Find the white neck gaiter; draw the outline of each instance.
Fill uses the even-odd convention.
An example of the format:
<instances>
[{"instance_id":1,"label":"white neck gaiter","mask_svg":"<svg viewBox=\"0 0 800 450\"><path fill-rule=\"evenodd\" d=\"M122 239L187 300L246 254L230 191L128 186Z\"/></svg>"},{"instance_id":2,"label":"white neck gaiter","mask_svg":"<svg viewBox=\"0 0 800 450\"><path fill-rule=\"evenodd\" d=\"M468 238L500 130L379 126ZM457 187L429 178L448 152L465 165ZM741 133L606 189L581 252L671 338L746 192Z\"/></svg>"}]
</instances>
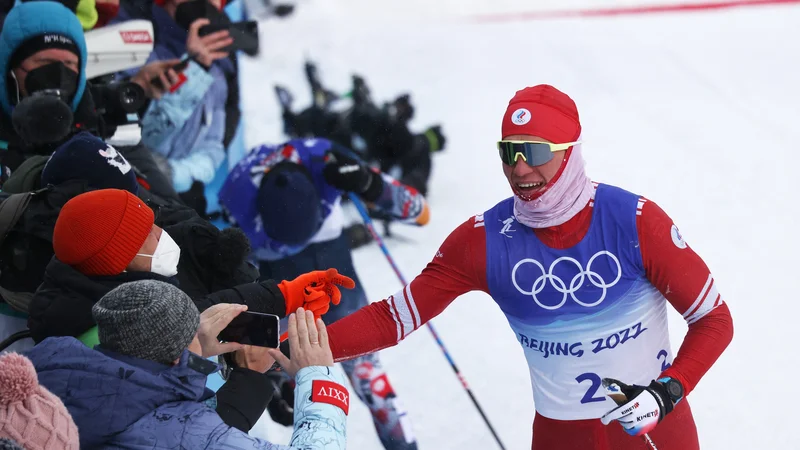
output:
<instances>
[{"instance_id":1,"label":"white neck gaiter","mask_svg":"<svg viewBox=\"0 0 800 450\"><path fill-rule=\"evenodd\" d=\"M593 193L593 187L590 179L585 172L585 162L582 157L581 143L572 147L570 156L563 171L558 179L546 192L536 199L526 201L515 195L514 202L514 215L517 221L532 228L546 228L560 225L568 221L584 208L591 198Z\"/></svg>"}]
</instances>

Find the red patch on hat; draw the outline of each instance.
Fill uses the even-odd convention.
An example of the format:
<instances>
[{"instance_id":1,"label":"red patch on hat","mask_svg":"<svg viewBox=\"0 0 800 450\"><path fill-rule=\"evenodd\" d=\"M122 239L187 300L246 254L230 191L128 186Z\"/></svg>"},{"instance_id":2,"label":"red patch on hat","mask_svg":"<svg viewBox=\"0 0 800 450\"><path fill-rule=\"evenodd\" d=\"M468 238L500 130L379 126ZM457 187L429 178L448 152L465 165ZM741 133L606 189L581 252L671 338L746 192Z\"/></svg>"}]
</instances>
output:
<instances>
[{"instance_id":1,"label":"red patch on hat","mask_svg":"<svg viewBox=\"0 0 800 450\"><path fill-rule=\"evenodd\" d=\"M503 118L502 127L502 139L514 135L528 135L537 136L555 143L564 143L576 141L582 132L577 108L573 100L569 96L552 86L548 85L538 85L531 87L527 87L517 92L510 101Z\"/></svg>"}]
</instances>

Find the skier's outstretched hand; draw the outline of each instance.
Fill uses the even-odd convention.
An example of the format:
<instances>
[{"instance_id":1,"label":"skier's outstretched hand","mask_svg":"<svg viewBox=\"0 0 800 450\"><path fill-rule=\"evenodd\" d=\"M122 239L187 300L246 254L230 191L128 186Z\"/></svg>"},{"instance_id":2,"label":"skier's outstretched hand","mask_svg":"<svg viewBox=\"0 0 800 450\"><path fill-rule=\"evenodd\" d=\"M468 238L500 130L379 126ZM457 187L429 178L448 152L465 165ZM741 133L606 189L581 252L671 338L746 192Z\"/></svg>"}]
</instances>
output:
<instances>
[{"instance_id":1,"label":"skier's outstretched hand","mask_svg":"<svg viewBox=\"0 0 800 450\"><path fill-rule=\"evenodd\" d=\"M328 336L324 322L320 318L315 318L312 312L299 308L296 313L291 314L288 319L288 335L291 359L287 358L279 349L268 349L270 354L290 376L294 377L300 369L312 366L325 366L332 367L334 363L332 353L329 345Z\"/></svg>"},{"instance_id":2,"label":"skier's outstretched hand","mask_svg":"<svg viewBox=\"0 0 800 450\"><path fill-rule=\"evenodd\" d=\"M317 318L328 312L331 303L338 305L341 300L341 293L339 286L349 289L355 288L355 282L349 277L339 274L336 269L332 268L324 271L315 271L304 274L291 281L282 281L278 286L284 297L287 315L292 313L301 307L312 312Z\"/></svg>"},{"instance_id":3,"label":"skier's outstretched hand","mask_svg":"<svg viewBox=\"0 0 800 450\"><path fill-rule=\"evenodd\" d=\"M615 379L605 378L602 381L607 396L616 402L619 406L602 416L601 421L606 426L617 419L628 434L634 436L640 436L652 431L665 416L673 410L675 403L680 402L680 396L674 404L666 387L667 382L676 383L675 379L667 378L653 380L648 386L628 385Z\"/></svg>"}]
</instances>

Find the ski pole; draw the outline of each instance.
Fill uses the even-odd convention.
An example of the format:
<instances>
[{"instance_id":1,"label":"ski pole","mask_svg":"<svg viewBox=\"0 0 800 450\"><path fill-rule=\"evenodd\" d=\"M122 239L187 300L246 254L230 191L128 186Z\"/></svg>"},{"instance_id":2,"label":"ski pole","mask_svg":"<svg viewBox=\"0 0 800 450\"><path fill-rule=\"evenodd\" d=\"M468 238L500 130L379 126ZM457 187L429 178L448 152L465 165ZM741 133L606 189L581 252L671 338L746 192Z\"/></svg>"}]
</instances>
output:
<instances>
[{"instance_id":1,"label":"ski pole","mask_svg":"<svg viewBox=\"0 0 800 450\"><path fill-rule=\"evenodd\" d=\"M498 435L470 388L465 378L457 367L446 347L430 321L425 324L433 336L442 352L476 408L496 441L501 450L506 450ZM355 194L350 193L349 196L362 218L366 227L379 246L401 283L405 286L407 282L382 239L375 229L374 225L364 204Z\"/></svg>"},{"instance_id":2,"label":"ski pole","mask_svg":"<svg viewBox=\"0 0 800 450\"><path fill-rule=\"evenodd\" d=\"M645 441L646 441L653 450L658 450L654 443L647 432L643 436Z\"/></svg>"}]
</instances>

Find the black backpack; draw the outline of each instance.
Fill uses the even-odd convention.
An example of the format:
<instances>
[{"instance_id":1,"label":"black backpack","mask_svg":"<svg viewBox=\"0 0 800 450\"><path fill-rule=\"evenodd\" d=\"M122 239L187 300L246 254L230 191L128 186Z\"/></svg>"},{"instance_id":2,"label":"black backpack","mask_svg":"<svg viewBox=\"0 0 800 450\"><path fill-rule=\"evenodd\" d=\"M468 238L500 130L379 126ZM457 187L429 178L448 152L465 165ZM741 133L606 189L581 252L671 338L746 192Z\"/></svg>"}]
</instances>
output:
<instances>
[{"instance_id":1,"label":"black backpack","mask_svg":"<svg viewBox=\"0 0 800 450\"><path fill-rule=\"evenodd\" d=\"M49 188L44 188L35 191L8 195L4 198L0 204L0 245L1 247L10 231L19 221L23 215L33 197L49 190ZM32 297L32 293L26 292L12 292L0 286L0 297L10 306L16 310L27 314L29 305Z\"/></svg>"},{"instance_id":2,"label":"black backpack","mask_svg":"<svg viewBox=\"0 0 800 450\"><path fill-rule=\"evenodd\" d=\"M0 245L2 245L11 229L16 225L24 213L30 202L33 197L47 190L47 188L31 192L14 194L3 194L2 202L0 204ZM10 291L0 286L0 297L13 309L23 313L27 314L32 298L32 293L26 292L16 292ZM23 339L30 338L30 330L23 330L9 336L0 343L0 351L2 351L14 343Z\"/></svg>"}]
</instances>

